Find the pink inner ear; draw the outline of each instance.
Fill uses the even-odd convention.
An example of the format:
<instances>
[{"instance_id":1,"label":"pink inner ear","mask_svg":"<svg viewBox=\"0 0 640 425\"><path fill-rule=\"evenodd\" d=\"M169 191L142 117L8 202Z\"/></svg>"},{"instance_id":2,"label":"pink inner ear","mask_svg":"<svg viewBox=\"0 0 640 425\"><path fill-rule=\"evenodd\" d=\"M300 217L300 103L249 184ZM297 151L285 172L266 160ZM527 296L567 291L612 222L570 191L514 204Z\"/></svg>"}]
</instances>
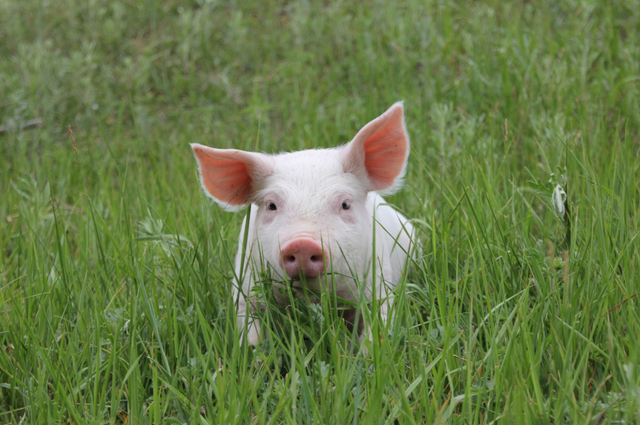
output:
<instances>
[{"instance_id":1,"label":"pink inner ear","mask_svg":"<svg viewBox=\"0 0 640 425\"><path fill-rule=\"evenodd\" d=\"M393 185L394 181L402 172L404 167L408 146L406 134L404 128L401 107L399 113L395 113L387 123L367 138L364 144L365 160L365 167L369 176L381 189Z\"/></svg>"},{"instance_id":2,"label":"pink inner ear","mask_svg":"<svg viewBox=\"0 0 640 425\"><path fill-rule=\"evenodd\" d=\"M252 179L247 166L252 162L251 154L241 151L216 149L194 144L193 150L199 162L203 185L210 195L221 203L233 206L239 206L248 203L252 188Z\"/></svg>"},{"instance_id":3,"label":"pink inner ear","mask_svg":"<svg viewBox=\"0 0 640 425\"><path fill-rule=\"evenodd\" d=\"M358 161L363 161L365 169L372 186L370 190L380 191L392 187L396 181L403 173L408 152L409 142L404 126L403 117L403 108L401 103L396 103L383 114L366 125L358 133L347 149L349 157L347 162L356 167ZM363 159L358 155L358 151L364 155Z\"/></svg>"}]
</instances>

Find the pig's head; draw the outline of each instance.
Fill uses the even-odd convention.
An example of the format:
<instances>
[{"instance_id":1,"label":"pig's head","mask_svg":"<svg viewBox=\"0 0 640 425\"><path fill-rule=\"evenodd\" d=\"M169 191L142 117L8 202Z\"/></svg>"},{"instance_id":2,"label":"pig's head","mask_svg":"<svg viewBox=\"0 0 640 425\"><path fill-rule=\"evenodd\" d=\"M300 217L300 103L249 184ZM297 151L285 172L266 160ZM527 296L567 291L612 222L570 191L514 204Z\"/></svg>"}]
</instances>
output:
<instances>
[{"instance_id":1,"label":"pig's head","mask_svg":"<svg viewBox=\"0 0 640 425\"><path fill-rule=\"evenodd\" d=\"M398 189L404 176L409 149L409 140L404 123L402 102L398 102L380 116L364 126L350 143L339 148L311 150L272 155L234 150L216 149L197 144L191 145L199 164L202 185L206 193L225 209L236 210L252 203L258 208L250 233L258 242L261 255L281 277L314 279L323 277L325 270L348 276L355 272L362 273L370 261L372 234L372 204L366 202L369 192L390 193Z\"/></svg>"}]
</instances>

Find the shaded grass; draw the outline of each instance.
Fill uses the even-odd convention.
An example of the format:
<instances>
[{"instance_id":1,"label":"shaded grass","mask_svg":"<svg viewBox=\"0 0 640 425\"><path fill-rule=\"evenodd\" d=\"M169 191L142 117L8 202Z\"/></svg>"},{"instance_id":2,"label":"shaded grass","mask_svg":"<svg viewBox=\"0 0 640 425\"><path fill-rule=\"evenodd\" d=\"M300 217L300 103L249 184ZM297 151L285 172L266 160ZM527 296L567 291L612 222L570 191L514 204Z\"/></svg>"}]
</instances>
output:
<instances>
[{"instance_id":1,"label":"shaded grass","mask_svg":"<svg viewBox=\"0 0 640 425\"><path fill-rule=\"evenodd\" d=\"M402 5L378 2L295 3L229 2L0 2L0 124L10 128L39 116L45 128L0 135L0 349L0 422L153 423L410 423L457 422L572 423L640 421L637 228L638 224L638 5L631 2L408 2ZM318 308L296 303L286 311L273 307L264 313L281 319L266 328L270 337L254 350L238 343L230 284L241 217L221 212L201 195L188 142L271 152L340 145L397 99L405 100L412 151L405 190L388 199L416 221L424 253L399 288L410 295L396 303L396 321L377 332L366 356L349 348L349 336L327 299ZM567 193L568 219L559 217L551 204L552 192L559 183ZM78 154L72 148L67 126L74 130Z\"/></svg>"}]
</instances>

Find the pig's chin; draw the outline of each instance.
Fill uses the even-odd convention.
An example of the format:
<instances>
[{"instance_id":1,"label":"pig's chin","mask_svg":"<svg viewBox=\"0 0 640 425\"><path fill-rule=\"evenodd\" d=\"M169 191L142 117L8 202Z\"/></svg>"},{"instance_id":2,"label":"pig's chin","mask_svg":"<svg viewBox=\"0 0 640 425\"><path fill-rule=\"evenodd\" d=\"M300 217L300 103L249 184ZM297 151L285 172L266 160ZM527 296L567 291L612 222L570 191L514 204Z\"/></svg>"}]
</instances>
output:
<instances>
[{"instance_id":1,"label":"pig's chin","mask_svg":"<svg viewBox=\"0 0 640 425\"><path fill-rule=\"evenodd\" d=\"M303 275L295 275L290 277L285 274L282 275L286 276L283 284L287 282L291 284L301 284L316 285L323 281L324 281L324 273L319 276L311 277ZM330 274L327 275L330 277Z\"/></svg>"},{"instance_id":2,"label":"pig's chin","mask_svg":"<svg viewBox=\"0 0 640 425\"><path fill-rule=\"evenodd\" d=\"M320 277L311 278L301 277L294 277L288 279L288 282L293 285L298 286L306 285L308 287L314 287L319 286L319 285L321 281Z\"/></svg>"},{"instance_id":3,"label":"pig's chin","mask_svg":"<svg viewBox=\"0 0 640 425\"><path fill-rule=\"evenodd\" d=\"M316 277L310 277L302 275L297 275L293 277L286 277L286 280L282 280L283 285L287 284L293 287L303 288L318 292L327 290L331 290L330 288L333 283L335 283L339 289L344 286L348 281L352 281L354 279L348 279L344 274L337 271L331 272L327 271Z\"/></svg>"}]
</instances>

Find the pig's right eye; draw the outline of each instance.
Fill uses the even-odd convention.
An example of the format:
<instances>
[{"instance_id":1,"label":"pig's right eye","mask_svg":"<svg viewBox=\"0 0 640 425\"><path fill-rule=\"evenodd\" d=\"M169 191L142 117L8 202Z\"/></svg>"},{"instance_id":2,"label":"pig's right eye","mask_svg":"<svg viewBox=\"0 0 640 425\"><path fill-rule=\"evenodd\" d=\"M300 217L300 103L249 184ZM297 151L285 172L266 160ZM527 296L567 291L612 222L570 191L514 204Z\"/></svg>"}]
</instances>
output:
<instances>
[{"instance_id":1,"label":"pig's right eye","mask_svg":"<svg viewBox=\"0 0 640 425\"><path fill-rule=\"evenodd\" d=\"M271 202L267 204L267 209L271 211L276 211L277 209L277 207L275 203Z\"/></svg>"}]
</instances>

